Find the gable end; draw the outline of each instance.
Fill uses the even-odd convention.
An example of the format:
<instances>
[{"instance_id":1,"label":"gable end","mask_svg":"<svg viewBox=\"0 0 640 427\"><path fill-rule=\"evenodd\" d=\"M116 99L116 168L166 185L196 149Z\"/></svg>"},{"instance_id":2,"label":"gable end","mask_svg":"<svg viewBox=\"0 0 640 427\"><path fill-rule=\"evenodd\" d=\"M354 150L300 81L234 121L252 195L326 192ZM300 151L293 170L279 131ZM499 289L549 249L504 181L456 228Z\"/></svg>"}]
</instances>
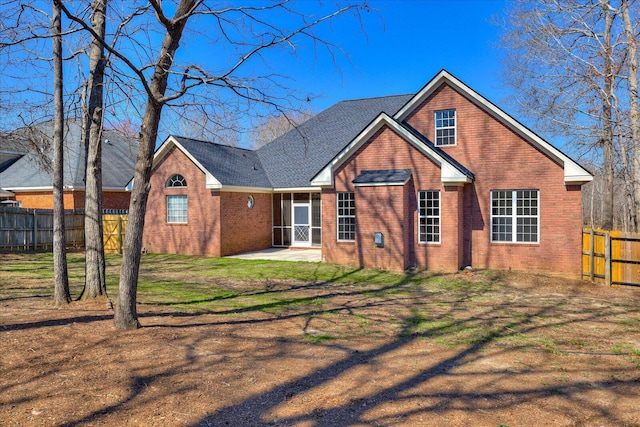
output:
<instances>
[{"instance_id":1,"label":"gable end","mask_svg":"<svg viewBox=\"0 0 640 427\"><path fill-rule=\"evenodd\" d=\"M564 184L569 185L580 185L593 180L593 175L576 162L495 105L465 84L447 71L443 69L432 79L394 115L394 119L402 123L417 108L437 90L441 85L446 84L493 117L505 126L527 141L539 150L563 166L564 172Z\"/></svg>"}]
</instances>

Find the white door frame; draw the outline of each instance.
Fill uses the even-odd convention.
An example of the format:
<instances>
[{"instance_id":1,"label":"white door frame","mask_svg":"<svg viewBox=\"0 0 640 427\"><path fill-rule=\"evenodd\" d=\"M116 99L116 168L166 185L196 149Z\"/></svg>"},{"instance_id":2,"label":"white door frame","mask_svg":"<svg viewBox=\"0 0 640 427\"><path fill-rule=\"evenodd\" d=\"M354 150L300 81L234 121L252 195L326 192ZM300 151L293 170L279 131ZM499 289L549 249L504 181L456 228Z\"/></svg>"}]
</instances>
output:
<instances>
[{"instance_id":1,"label":"white door frame","mask_svg":"<svg viewBox=\"0 0 640 427\"><path fill-rule=\"evenodd\" d=\"M292 246L306 247L310 247L312 242L311 235L311 201L307 202L292 202ZM296 223L296 208L306 208L307 214L307 223ZM306 227L307 229L307 240L298 240L296 231L297 226Z\"/></svg>"}]
</instances>

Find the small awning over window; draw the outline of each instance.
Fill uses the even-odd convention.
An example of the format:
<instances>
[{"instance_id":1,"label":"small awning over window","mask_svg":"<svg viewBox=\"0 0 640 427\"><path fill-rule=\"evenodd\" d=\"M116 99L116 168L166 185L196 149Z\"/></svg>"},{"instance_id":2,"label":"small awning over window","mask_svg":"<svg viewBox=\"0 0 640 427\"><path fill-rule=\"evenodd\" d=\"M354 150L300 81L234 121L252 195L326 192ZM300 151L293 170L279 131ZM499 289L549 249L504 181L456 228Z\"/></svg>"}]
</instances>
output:
<instances>
[{"instance_id":1,"label":"small awning over window","mask_svg":"<svg viewBox=\"0 0 640 427\"><path fill-rule=\"evenodd\" d=\"M411 177L411 170L407 169L400 169L398 170L366 170L361 172L352 182L355 186L374 186L397 185L404 185Z\"/></svg>"}]
</instances>

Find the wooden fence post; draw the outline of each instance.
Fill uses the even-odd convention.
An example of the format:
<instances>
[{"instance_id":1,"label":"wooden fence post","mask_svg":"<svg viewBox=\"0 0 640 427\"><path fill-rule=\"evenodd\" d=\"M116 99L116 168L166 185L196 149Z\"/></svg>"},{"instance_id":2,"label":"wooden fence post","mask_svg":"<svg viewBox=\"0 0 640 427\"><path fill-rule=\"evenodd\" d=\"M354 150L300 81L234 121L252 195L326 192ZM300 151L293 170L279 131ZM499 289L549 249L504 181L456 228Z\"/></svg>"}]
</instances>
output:
<instances>
[{"instance_id":1,"label":"wooden fence post","mask_svg":"<svg viewBox=\"0 0 640 427\"><path fill-rule=\"evenodd\" d=\"M594 230L592 227L590 230L590 251L589 255L590 275L590 279L591 283L594 283L595 279L595 254L594 256L595 248L595 241L594 243L595 235Z\"/></svg>"},{"instance_id":2,"label":"wooden fence post","mask_svg":"<svg viewBox=\"0 0 640 427\"><path fill-rule=\"evenodd\" d=\"M605 284L611 287L612 283L612 274L611 241L611 237L609 232L605 232L605 248L604 246L605 254Z\"/></svg>"},{"instance_id":3,"label":"wooden fence post","mask_svg":"<svg viewBox=\"0 0 640 427\"><path fill-rule=\"evenodd\" d=\"M122 217L121 215L117 215L117 244L118 242L117 250L119 254L122 254L123 252L122 248L123 244L122 233Z\"/></svg>"},{"instance_id":4,"label":"wooden fence post","mask_svg":"<svg viewBox=\"0 0 640 427\"><path fill-rule=\"evenodd\" d=\"M37 224L37 211L35 208L33 211L33 222L34 220L33 227L33 250L36 251L37 249L37 231L38 233Z\"/></svg>"}]
</instances>

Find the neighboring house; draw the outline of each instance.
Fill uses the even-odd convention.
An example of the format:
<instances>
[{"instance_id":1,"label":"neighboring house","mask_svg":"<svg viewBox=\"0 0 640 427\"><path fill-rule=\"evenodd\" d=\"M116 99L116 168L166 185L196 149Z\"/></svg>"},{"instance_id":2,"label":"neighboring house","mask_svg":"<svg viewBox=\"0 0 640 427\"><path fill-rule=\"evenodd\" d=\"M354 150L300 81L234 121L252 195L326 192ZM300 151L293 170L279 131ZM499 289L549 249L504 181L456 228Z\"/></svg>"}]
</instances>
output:
<instances>
[{"instance_id":1,"label":"neighboring house","mask_svg":"<svg viewBox=\"0 0 640 427\"><path fill-rule=\"evenodd\" d=\"M581 270L581 185L592 180L592 174L443 69L417 94L340 102L254 152L175 136L169 137L155 153L143 244L148 251L219 256L272 247L319 247L324 261L391 270L413 268L452 271L465 267L546 271L578 276Z\"/></svg>"},{"instance_id":2,"label":"neighboring house","mask_svg":"<svg viewBox=\"0 0 640 427\"><path fill-rule=\"evenodd\" d=\"M53 176L52 172L53 158L52 148L53 122L49 121L13 132L10 137L0 138L0 194L3 199L2 203L15 205L27 208L53 208ZM105 130L103 134L102 155L103 191L103 209L128 209L130 194L125 188L133 172L138 144L113 131ZM84 209L84 189L85 152L82 134L82 127L79 120L68 120L65 127L64 140L64 209Z\"/></svg>"}]
</instances>

